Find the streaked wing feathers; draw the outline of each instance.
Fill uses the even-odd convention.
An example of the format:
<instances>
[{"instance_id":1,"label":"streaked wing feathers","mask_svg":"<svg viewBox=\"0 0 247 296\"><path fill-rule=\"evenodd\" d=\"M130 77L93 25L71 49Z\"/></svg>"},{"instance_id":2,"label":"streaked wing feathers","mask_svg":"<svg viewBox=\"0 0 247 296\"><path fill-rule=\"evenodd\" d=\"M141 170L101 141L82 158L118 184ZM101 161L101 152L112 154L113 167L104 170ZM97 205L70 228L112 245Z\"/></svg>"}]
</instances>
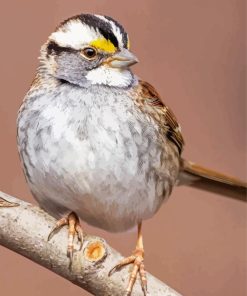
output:
<instances>
[{"instance_id":1,"label":"streaked wing feathers","mask_svg":"<svg viewBox=\"0 0 247 296\"><path fill-rule=\"evenodd\" d=\"M140 89L139 95L138 102L143 111L148 113L151 117L155 119L164 131L164 133L170 141L172 141L177 147L180 154L181 154L184 145L184 141L181 133L181 129L174 114L173 113L170 108L165 105L160 98L158 93L153 86L148 83L144 81L139 81L139 85Z\"/></svg>"}]
</instances>

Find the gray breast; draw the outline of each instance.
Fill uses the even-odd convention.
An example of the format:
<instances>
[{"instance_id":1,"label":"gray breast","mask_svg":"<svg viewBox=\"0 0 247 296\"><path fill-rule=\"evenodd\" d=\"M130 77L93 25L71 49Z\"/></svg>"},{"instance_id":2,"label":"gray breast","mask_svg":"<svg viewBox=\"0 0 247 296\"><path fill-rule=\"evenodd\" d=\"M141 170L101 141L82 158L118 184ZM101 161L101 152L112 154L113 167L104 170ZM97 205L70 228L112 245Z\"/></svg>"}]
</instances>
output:
<instances>
[{"instance_id":1,"label":"gray breast","mask_svg":"<svg viewBox=\"0 0 247 296\"><path fill-rule=\"evenodd\" d=\"M18 145L25 172L29 185L34 196L42 207L54 216L59 217L69 211L75 211L85 221L95 226L111 231L123 231L134 226L139 222L152 216L159 208L164 198L170 191L178 173L178 163L173 161L175 151L170 145L166 145L165 139L161 140L158 134L158 126L137 108L127 90L109 90L109 88L96 86L87 90L81 88L65 85L59 87L56 92L33 93L28 96L21 110L18 120Z\"/></svg>"}]
</instances>

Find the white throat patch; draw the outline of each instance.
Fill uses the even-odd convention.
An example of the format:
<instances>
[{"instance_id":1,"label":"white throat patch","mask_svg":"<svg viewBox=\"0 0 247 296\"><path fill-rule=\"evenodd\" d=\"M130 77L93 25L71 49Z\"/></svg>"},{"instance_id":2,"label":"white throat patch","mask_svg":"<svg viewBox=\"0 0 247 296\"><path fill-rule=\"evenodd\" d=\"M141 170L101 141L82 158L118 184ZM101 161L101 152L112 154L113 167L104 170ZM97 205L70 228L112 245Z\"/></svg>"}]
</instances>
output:
<instances>
[{"instance_id":1,"label":"white throat patch","mask_svg":"<svg viewBox=\"0 0 247 296\"><path fill-rule=\"evenodd\" d=\"M118 87L127 87L131 85L133 81L133 74L128 70L121 70L114 68L112 68L108 66L103 65L98 68L91 70L86 76L87 80L88 80L93 84L101 84Z\"/></svg>"}]
</instances>

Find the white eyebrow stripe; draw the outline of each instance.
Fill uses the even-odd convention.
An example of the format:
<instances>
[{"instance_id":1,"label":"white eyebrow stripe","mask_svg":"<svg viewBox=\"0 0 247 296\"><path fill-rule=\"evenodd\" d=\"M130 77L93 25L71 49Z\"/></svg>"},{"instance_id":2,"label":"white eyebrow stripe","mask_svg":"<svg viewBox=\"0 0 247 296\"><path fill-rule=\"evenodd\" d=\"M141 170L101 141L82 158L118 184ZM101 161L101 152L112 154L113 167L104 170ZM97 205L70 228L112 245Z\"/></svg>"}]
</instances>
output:
<instances>
[{"instance_id":1,"label":"white eyebrow stripe","mask_svg":"<svg viewBox=\"0 0 247 296\"><path fill-rule=\"evenodd\" d=\"M93 16L95 16L100 19L104 21L109 23L108 18L107 20L104 16L96 14Z\"/></svg>"},{"instance_id":2,"label":"white eyebrow stripe","mask_svg":"<svg viewBox=\"0 0 247 296\"><path fill-rule=\"evenodd\" d=\"M115 35L118 41L119 45L119 47L124 47L123 41L123 37L121 32L119 28L119 27L116 26L114 22L108 19L101 15L94 15L98 18L110 24L112 29L113 34Z\"/></svg>"},{"instance_id":3,"label":"white eyebrow stripe","mask_svg":"<svg viewBox=\"0 0 247 296\"><path fill-rule=\"evenodd\" d=\"M84 24L81 21L73 20L64 25L62 29L52 33L49 38L49 40L51 40L55 42L60 46L65 47L71 47L77 50L81 49L84 45L88 44L94 40L99 39L97 38L102 38L102 35L96 30L95 29Z\"/></svg>"}]
</instances>

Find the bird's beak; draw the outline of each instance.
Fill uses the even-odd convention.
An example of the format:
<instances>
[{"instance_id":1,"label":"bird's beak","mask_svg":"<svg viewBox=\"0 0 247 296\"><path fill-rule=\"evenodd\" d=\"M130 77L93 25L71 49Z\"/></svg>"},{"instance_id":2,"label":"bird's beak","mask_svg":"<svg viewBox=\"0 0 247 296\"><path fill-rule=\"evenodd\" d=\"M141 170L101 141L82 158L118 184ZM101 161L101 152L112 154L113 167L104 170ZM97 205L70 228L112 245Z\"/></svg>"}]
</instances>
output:
<instances>
[{"instance_id":1,"label":"bird's beak","mask_svg":"<svg viewBox=\"0 0 247 296\"><path fill-rule=\"evenodd\" d=\"M126 49L121 49L121 51L117 52L109 58L106 60L106 64L113 68L117 68L122 69L127 68L139 62L136 56L128 50Z\"/></svg>"}]
</instances>

